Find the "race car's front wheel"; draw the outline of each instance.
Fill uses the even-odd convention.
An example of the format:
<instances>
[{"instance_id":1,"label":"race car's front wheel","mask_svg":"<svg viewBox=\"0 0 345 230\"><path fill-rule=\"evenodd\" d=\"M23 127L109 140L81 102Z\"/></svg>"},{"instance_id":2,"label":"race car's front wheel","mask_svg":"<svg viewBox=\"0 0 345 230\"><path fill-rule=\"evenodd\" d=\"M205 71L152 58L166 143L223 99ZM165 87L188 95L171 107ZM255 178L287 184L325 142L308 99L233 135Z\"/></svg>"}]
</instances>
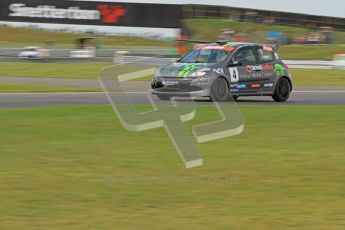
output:
<instances>
[{"instance_id":1,"label":"race car's front wheel","mask_svg":"<svg viewBox=\"0 0 345 230\"><path fill-rule=\"evenodd\" d=\"M287 101L290 95L291 89L291 87L289 81L285 78L281 78L277 83L276 88L275 86L275 91L272 97L275 101L279 102L283 102Z\"/></svg>"},{"instance_id":2,"label":"race car's front wheel","mask_svg":"<svg viewBox=\"0 0 345 230\"><path fill-rule=\"evenodd\" d=\"M210 97L212 101L219 101L219 102L227 100L227 99L229 95L229 89L226 80L223 78L219 78L215 79L211 87L210 93Z\"/></svg>"}]
</instances>

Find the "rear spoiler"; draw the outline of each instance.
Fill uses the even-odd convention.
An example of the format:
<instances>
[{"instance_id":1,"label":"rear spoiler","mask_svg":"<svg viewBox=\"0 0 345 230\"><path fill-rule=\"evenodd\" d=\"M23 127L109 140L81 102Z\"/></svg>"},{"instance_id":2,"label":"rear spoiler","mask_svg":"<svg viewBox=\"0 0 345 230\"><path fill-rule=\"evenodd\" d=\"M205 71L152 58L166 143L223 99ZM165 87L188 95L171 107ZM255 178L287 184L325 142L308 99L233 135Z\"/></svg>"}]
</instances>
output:
<instances>
[{"instance_id":1,"label":"rear spoiler","mask_svg":"<svg viewBox=\"0 0 345 230\"><path fill-rule=\"evenodd\" d=\"M188 42L192 43L207 44L214 44L223 45L229 42L228 40L224 40L212 41L194 40L184 39L177 39L174 41Z\"/></svg>"},{"instance_id":2,"label":"rear spoiler","mask_svg":"<svg viewBox=\"0 0 345 230\"><path fill-rule=\"evenodd\" d=\"M274 48L272 49L279 50L280 49L280 45L274 44L264 44L264 46L268 46Z\"/></svg>"},{"instance_id":3,"label":"rear spoiler","mask_svg":"<svg viewBox=\"0 0 345 230\"><path fill-rule=\"evenodd\" d=\"M202 44L206 44L215 43L213 42L208 41L196 40L182 39L176 39L175 41L184 42L197 43Z\"/></svg>"}]
</instances>

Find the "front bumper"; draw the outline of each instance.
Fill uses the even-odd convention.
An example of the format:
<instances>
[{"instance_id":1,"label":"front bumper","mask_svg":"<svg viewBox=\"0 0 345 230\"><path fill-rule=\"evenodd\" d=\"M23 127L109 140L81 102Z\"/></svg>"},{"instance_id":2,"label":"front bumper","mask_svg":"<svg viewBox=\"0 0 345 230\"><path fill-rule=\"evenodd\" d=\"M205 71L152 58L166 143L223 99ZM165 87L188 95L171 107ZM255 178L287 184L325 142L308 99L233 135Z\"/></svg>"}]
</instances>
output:
<instances>
[{"instance_id":1,"label":"front bumper","mask_svg":"<svg viewBox=\"0 0 345 230\"><path fill-rule=\"evenodd\" d=\"M192 91L188 92L174 91L164 91L152 89L154 90L151 91L153 95L162 96L180 97L204 97L209 96L209 91L207 90Z\"/></svg>"},{"instance_id":2,"label":"front bumper","mask_svg":"<svg viewBox=\"0 0 345 230\"><path fill-rule=\"evenodd\" d=\"M184 97L203 97L211 95L209 90L210 86L208 79L194 78L190 79L186 78L183 79L179 78L161 78L157 79L153 79L152 84L151 82L152 94L154 95ZM175 84L171 85L167 82L175 82Z\"/></svg>"}]
</instances>

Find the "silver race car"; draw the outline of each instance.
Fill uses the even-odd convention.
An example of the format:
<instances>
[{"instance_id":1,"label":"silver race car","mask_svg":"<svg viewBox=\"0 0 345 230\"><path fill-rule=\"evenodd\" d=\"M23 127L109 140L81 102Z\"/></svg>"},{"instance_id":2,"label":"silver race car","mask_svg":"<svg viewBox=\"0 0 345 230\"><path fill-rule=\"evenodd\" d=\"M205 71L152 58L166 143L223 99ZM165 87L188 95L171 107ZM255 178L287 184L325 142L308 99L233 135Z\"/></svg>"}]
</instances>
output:
<instances>
[{"instance_id":1,"label":"silver race car","mask_svg":"<svg viewBox=\"0 0 345 230\"><path fill-rule=\"evenodd\" d=\"M230 95L235 99L241 96L271 96L276 102L283 102L287 101L292 90L292 79L287 66L280 59L275 46L249 43L234 43L222 41L214 43L200 45L183 57L172 64L167 65L157 70L151 82L152 94L157 96L161 99L167 99L178 96L199 97L208 97L214 101L226 101Z\"/></svg>"}]
</instances>

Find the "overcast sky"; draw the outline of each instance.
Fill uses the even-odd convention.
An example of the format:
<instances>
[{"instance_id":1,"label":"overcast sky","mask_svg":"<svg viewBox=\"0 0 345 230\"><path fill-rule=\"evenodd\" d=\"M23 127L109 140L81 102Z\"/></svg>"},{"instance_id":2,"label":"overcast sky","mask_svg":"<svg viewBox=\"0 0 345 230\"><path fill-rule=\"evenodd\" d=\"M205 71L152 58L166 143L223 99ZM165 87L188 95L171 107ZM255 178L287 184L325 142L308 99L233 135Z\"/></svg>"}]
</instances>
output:
<instances>
[{"instance_id":1,"label":"overcast sky","mask_svg":"<svg viewBox=\"0 0 345 230\"><path fill-rule=\"evenodd\" d=\"M150 3L155 3L178 4L194 4L217 5L221 5L237 7L244 8L261 9L266 10L281 11L297 13L316 15L330 16L337 17L345 18L345 0L279 0L200 0L196 1L188 0L99 0L105 2L105 1L112 2L127 2ZM96 0L83 0L86 1L98 1Z\"/></svg>"}]
</instances>

